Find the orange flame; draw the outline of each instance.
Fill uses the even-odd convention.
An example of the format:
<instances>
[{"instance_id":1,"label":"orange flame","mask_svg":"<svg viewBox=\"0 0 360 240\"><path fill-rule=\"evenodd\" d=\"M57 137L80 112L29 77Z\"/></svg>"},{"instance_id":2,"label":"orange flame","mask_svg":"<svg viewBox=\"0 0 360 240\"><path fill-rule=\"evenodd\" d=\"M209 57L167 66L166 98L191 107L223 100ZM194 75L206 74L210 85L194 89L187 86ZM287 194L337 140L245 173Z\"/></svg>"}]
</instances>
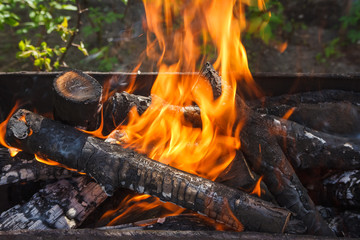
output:
<instances>
[{"instance_id":1,"label":"orange flame","mask_svg":"<svg viewBox=\"0 0 360 240\"><path fill-rule=\"evenodd\" d=\"M261 197L262 190L260 185L263 177L262 175L258 180L256 184L255 185L255 186L253 190L250 194L254 194L254 195L256 194L257 196Z\"/></svg>"},{"instance_id":2,"label":"orange flame","mask_svg":"<svg viewBox=\"0 0 360 240\"><path fill-rule=\"evenodd\" d=\"M296 108L294 107L291 108L286 112L282 118L288 120L286 119L290 119L289 118L294 112Z\"/></svg>"},{"instance_id":3,"label":"orange flame","mask_svg":"<svg viewBox=\"0 0 360 240\"><path fill-rule=\"evenodd\" d=\"M75 169L71 168L68 167L55 161L48 159L43 158L36 154L35 155L34 154L35 158L38 162L39 162L49 165L53 166L57 166L62 167L71 171L75 171L79 173L79 174L86 175L86 173L80 172Z\"/></svg>"},{"instance_id":4,"label":"orange flame","mask_svg":"<svg viewBox=\"0 0 360 240\"><path fill-rule=\"evenodd\" d=\"M140 117L134 108L130 113L128 124L120 129L125 132L121 141L152 158L182 170L213 180L230 164L240 146L239 134L243 121L239 121L235 101L237 81L243 83L244 88L249 88L251 94L259 94L248 67L246 52L241 42L241 34L246 27L244 11L245 5L250 1L222 1L218 0L206 1L199 0L189 2L157 0L144 0L145 11L147 16L148 42L147 53L149 58L156 58L159 68L159 74L152 88L151 93L153 97L151 106ZM197 68L208 56L202 56L202 44L212 44L217 48L218 56L214 65L222 73L222 95L214 101L211 88L207 81L195 75L180 75L162 74L168 72L195 72ZM195 103L200 107L201 111L202 128L194 128L184 120L183 112L168 111L173 105L184 107ZM258 5L264 7L263 1L258 0Z\"/></svg>"},{"instance_id":5,"label":"orange flame","mask_svg":"<svg viewBox=\"0 0 360 240\"><path fill-rule=\"evenodd\" d=\"M10 154L12 157L16 156L18 152L22 151L21 150L16 148L11 147L7 144L5 140L6 128L7 124L11 117L19 107L20 105L19 101L18 103L17 101L15 105L12 109L7 117L0 125L0 144L9 149Z\"/></svg>"},{"instance_id":6,"label":"orange flame","mask_svg":"<svg viewBox=\"0 0 360 240\"><path fill-rule=\"evenodd\" d=\"M161 213L158 217L173 216L182 213L185 209L168 202L165 203L160 201L159 199L145 194L140 195L132 196L134 195L128 195L119 205L117 209L112 210L108 211L100 218L100 222L105 219L113 216L119 212L122 212L118 216L114 217L107 225L114 225L126 222L126 219L131 218L132 223L137 215L143 213L147 210L162 206L161 207L166 211Z\"/></svg>"}]
</instances>

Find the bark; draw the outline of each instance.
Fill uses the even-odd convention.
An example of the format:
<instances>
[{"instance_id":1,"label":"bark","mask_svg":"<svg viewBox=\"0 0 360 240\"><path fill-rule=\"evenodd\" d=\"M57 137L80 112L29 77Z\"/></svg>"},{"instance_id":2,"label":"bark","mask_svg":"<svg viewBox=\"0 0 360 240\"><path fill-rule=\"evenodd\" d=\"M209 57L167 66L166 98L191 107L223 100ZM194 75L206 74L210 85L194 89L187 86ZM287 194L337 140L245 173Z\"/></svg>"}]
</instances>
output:
<instances>
[{"instance_id":1,"label":"bark","mask_svg":"<svg viewBox=\"0 0 360 240\"><path fill-rule=\"evenodd\" d=\"M279 118L268 116L264 116L265 122L264 120L265 125L272 129L272 133L276 135L281 147L295 169L304 170L304 169L351 170L360 168L360 148L359 141L357 140L332 135L307 128L294 122L284 120Z\"/></svg>"},{"instance_id":2,"label":"bark","mask_svg":"<svg viewBox=\"0 0 360 240\"><path fill-rule=\"evenodd\" d=\"M26 229L33 230L37 229L41 230L48 229L70 229L75 227L82 223L85 219L106 197L100 186L94 182L88 180L91 179L85 176L71 179L63 179L48 185L33 196L28 202L23 205L17 205L4 212L0 216L0 230L11 230Z\"/></svg>"},{"instance_id":3,"label":"bark","mask_svg":"<svg viewBox=\"0 0 360 240\"><path fill-rule=\"evenodd\" d=\"M4 148L0 148L0 170L1 168L0 177L0 185L13 184L11 183L34 181L44 180L59 179L73 176L75 173L61 167L45 165L37 161L33 156L30 158L21 157L22 154L20 153L14 158L9 155L8 149Z\"/></svg>"},{"instance_id":4,"label":"bark","mask_svg":"<svg viewBox=\"0 0 360 240\"><path fill-rule=\"evenodd\" d=\"M291 213L286 210L245 193L182 171L152 160L130 149L125 149L119 145L112 145L87 135L74 129L25 110L18 110L9 121L7 128L6 139L9 144L30 153L35 153L46 158L54 160L69 167L88 174L102 185L107 194L111 195L115 189L122 187L159 197L163 201L168 201L189 209L205 214L238 230L243 224L247 230L269 232L298 231L298 222L289 219Z\"/></svg>"},{"instance_id":5,"label":"bark","mask_svg":"<svg viewBox=\"0 0 360 240\"><path fill-rule=\"evenodd\" d=\"M256 111L263 114L273 115L278 117L282 117L289 111L293 110L292 114L287 118L290 120L310 128L327 133L332 134L349 137L357 137L360 133L360 125L357 123L360 122L360 107L349 102L342 101L338 102L328 102L312 104L300 103L294 106L290 105L280 104L262 107L254 109Z\"/></svg>"},{"instance_id":6,"label":"bark","mask_svg":"<svg viewBox=\"0 0 360 240\"><path fill-rule=\"evenodd\" d=\"M76 70L72 70L61 73L53 82L54 98L54 117L69 125L76 126L89 130L95 130L97 127L98 117L101 107L102 86L93 78L88 75Z\"/></svg>"},{"instance_id":7,"label":"bark","mask_svg":"<svg viewBox=\"0 0 360 240\"><path fill-rule=\"evenodd\" d=\"M240 137L242 145L241 149L247 159L255 172L264 176L264 181L272 194L273 194L279 204L294 212L306 225L309 233L320 235L326 235L333 236L333 232L329 228L316 209L314 203L308 195L306 190L301 183L292 167L276 140L275 136L271 133L271 129L267 123L266 118L248 108L247 104L236 94L236 103L238 111L238 120L245 120L245 124L240 134ZM216 71L209 71L203 76L211 82L211 78L221 82L221 79ZM213 66L209 65L206 67L210 68Z\"/></svg>"},{"instance_id":8,"label":"bark","mask_svg":"<svg viewBox=\"0 0 360 240\"><path fill-rule=\"evenodd\" d=\"M316 203L327 206L337 207L343 209L360 209L360 170L353 170L340 173L333 174L333 175L325 179L319 183L313 183L310 187L309 193Z\"/></svg>"},{"instance_id":9,"label":"bark","mask_svg":"<svg viewBox=\"0 0 360 240\"><path fill-rule=\"evenodd\" d=\"M126 92L116 93L107 100L104 104L104 133L106 135L112 131L119 125L123 123L125 124L127 120L127 116L132 108L135 107L139 115L142 115L151 104L151 97L140 96L138 95L130 94ZM170 111L183 112L184 116L186 120L193 124L194 127L197 127L201 126L200 109L196 106L178 107L180 106L171 106L167 108ZM166 104L164 100L164 106ZM161 109L158 110L161 111Z\"/></svg>"}]
</instances>

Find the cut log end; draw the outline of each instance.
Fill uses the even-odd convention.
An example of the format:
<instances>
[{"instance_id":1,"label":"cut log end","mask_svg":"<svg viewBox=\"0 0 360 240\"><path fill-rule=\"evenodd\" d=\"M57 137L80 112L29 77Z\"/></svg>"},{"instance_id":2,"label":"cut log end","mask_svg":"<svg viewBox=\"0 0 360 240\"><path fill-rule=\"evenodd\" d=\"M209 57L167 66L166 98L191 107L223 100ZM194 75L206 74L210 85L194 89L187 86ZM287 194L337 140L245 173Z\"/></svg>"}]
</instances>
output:
<instances>
[{"instance_id":1,"label":"cut log end","mask_svg":"<svg viewBox=\"0 0 360 240\"><path fill-rule=\"evenodd\" d=\"M89 130L95 130L97 126L98 118L101 107L102 87L95 79L88 75L76 70L71 70L61 74L53 81L54 97L54 118L70 125L77 126Z\"/></svg>"},{"instance_id":2,"label":"cut log end","mask_svg":"<svg viewBox=\"0 0 360 240\"><path fill-rule=\"evenodd\" d=\"M78 71L71 70L63 73L54 80L54 88L57 93L64 98L70 101L79 102L98 102L102 92L101 91L102 87L95 79Z\"/></svg>"}]
</instances>

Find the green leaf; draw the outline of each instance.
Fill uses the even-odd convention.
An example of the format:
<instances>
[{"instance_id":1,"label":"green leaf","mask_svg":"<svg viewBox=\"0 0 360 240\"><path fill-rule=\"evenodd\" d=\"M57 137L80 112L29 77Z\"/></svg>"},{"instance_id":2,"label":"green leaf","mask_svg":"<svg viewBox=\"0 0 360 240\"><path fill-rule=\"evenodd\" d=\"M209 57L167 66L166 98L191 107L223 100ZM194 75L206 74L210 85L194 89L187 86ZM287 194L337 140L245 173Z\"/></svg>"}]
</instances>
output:
<instances>
[{"instance_id":1,"label":"green leaf","mask_svg":"<svg viewBox=\"0 0 360 240\"><path fill-rule=\"evenodd\" d=\"M41 68L43 64L43 59L41 58L39 58L34 61L34 66L40 67Z\"/></svg>"},{"instance_id":2,"label":"green leaf","mask_svg":"<svg viewBox=\"0 0 360 240\"><path fill-rule=\"evenodd\" d=\"M13 27L15 27L19 25L19 22L13 18L9 17L11 18L5 18L5 21L4 22L10 26Z\"/></svg>"},{"instance_id":3,"label":"green leaf","mask_svg":"<svg viewBox=\"0 0 360 240\"><path fill-rule=\"evenodd\" d=\"M89 55L85 47L83 42L80 42L80 46L79 44L78 48L85 56L88 56Z\"/></svg>"},{"instance_id":4,"label":"green leaf","mask_svg":"<svg viewBox=\"0 0 360 240\"><path fill-rule=\"evenodd\" d=\"M26 50L25 49L25 45L24 41L21 40L19 43L19 49L22 51Z\"/></svg>"},{"instance_id":5,"label":"green leaf","mask_svg":"<svg viewBox=\"0 0 360 240\"><path fill-rule=\"evenodd\" d=\"M77 7L73 5L67 4L65 4L61 6L61 9L66 10L73 11L77 11Z\"/></svg>"},{"instance_id":6,"label":"green leaf","mask_svg":"<svg viewBox=\"0 0 360 240\"><path fill-rule=\"evenodd\" d=\"M54 61L53 67L56 69L58 69L60 65L59 62L60 61L56 61L55 63Z\"/></svg>"}]
</instances>

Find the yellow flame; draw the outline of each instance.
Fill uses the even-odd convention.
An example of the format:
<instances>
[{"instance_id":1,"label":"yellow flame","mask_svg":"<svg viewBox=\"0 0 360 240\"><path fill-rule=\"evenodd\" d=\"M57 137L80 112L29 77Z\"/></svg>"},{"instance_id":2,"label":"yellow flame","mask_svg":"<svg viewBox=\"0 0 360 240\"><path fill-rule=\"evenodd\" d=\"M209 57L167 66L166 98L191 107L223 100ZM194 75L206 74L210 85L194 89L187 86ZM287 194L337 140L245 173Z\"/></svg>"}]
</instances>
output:
<instances>
[{"instance_id":1,"label":"yellow flame","mask_svg":"<svg viewBox=\"0 0 360 240\"><path fill-rule=\"evenodd\" d=\"M151 93L153 97L151 105L140 117L135 108L130 112L128 124L120 129L125 132L121 141L154 159L191 173L213 180L229 165L235 156L236 150L240 148L239 134L243 121L239 118L235 103L236 90L238 80L252 94L259 94L248 67L246 52L241 42L241 34L246 27L244 10L249 1L198 0L186 2L171 0L144 0L148 32L147 37L148 41L147 56L157 61L159 68L159 74L152 88ZM213 99L212 89L207 81L195 75L178 75L160 74L167 72L195 72L208 57L203 55L201 49L205 49L202 44L212 44L217 50L218 55L213 66L222 73L222 95L217 99ZM191 124L186 122L182 111L175 112L171 110L173 105L182 107L197 104L201 110L202 128L193 128ZM259 6L265 7L263 1L258 0Z\"/></svg>"}]
</instances>

